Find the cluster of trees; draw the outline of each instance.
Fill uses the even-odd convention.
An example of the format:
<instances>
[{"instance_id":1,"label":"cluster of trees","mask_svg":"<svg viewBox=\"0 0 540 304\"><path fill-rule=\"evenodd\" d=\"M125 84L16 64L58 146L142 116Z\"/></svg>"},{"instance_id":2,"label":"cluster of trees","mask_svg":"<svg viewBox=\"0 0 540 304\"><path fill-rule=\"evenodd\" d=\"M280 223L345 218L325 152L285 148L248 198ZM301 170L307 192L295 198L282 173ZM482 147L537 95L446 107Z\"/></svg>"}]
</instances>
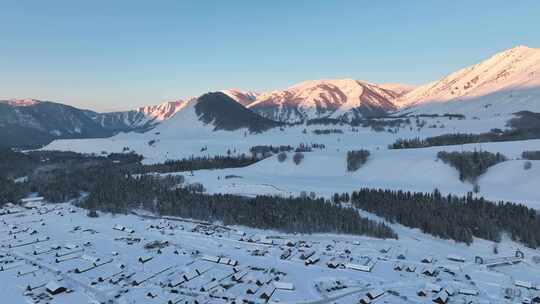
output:
<instances>
[{"instance_id":1,"label":"cluster of trees","mask_svg":"<svg viewBox=\"0 0 540 304\"><path fill-rule=\"evenodd\" d=\"M464 133L446 134L422 139L418 138L406 139L399 138L393 143L389 145L389 149L399 149L420 148L436 146L458 145L472 143L518 140L522 138L511 136L505 136L511 131L504 131L492 130L492 131L479 134L468 134Z\"/></svg>"},{"instance_id":2,"label":"cluster of trees","mask_svg":"<svg viewBox=\"0 0 540 304\"><path fill-rule=\"evenodd\" d=\"M334 195L332 197L332 202L334 202L336 204L347 203L350 201L350 197L349 193L344 193L338 194L340 193L334 193Z\"/></svg>"},{"instance_id":3,"label":"cluster of trees","mask_svg":"<svg viewBox=\"0 0 540 304\"><path fill-rule=\"evenodd\" d=\"M338 134L343 134L343 130L339 129L316 129L312 131L315 135L321 135Z\"/></svg>"},{"instance_id":4,"label":"cluster of trees","mask_svg":"<svg viewBox=\"0 0 540 304\"><path fill-rule=\"evenodd\" d=\"M321 150L326 148L325 144L315 143L311 143L311 145L310 145L312 149L319 149Z\"/></svg>"},{"instance_id":5,"label":"cluster of trees","mask_svg":"<svg viewBox=\"0 0 540 304\"><path fill-rule=\"evenodd\" d=\"M316 119L311 119L307 120L306 124L309 126L310 125L344 125L349 123L346 120L333 118L314 118Z\"/></svg>"},{"instance_id":6,"label":"cluster of trees","mask_svg":"<svg viewBox=\"0 0 540 304\"><path fill-rule=\"evenodd\" d=\"M302 162L304 158L304 154L301 152L296 152L293 156L293 162L297 165L298 165Z\"/></svg>"},{"instance_id":7,"label":"cluster of trees","mask_svg":"<svg viewBox=\"0 0 540 304\"><path fill-rule=\"evenodd\" d=\"M510 141L536 139L540 139L540 113L526 112L518 112L516 117L508 121L508 125L512 128L508 130L492 129L491 131L478 134L468 134L464 133L446 134L422 139L418 138L408 139L397 139L394 143L389 145L389 149L396 149L419 148L435 146L458 145L471 143L494 142Z\"/></svg>"},{"instance_id":8,"label":"cluster of trees","mask_svg":"<svg viewBox=\"0 0 540 304\"><path fill-rule=\"evenodd\" d=\"M141 169L141 164L128 162L139 159L133 155L89 156L74 154L59 156L55 154L50 158L58 158L53 162L45 162L45 165L36 165L27 181L15 183L11 178L0 177L0 205L9 202L15 202L32 192L38 192L51 202L63 202L73 199L78 199L78 203L89 210L88 216L97 216L96 209L114 213L126 213L133 208L140 208L165 215L171 215L210 221L220 221L226 224L234 224L265 229L275 229L287 232L316 233L323 232L356 234L384 238L397 238L396 234L386 225L360 217L356 209L343 207L325 200L305 195L298 198L287 198L263 196L248 198L231 195L214 195L204 194L204 187L199 184L184 184L183 176L171 176L163 177L147 174L132 174ZM70 165L63 166L63 162Z\"/></svg>"},{"instance_id":9,"label":"cluster of trees","mask_svg":"<svg viewBox=\"0 0 540 304\"><path fill-rule=\"evenodd\" d=\"M244 154L236 156L220 156L220 155L212 157L205 156L201 157L194 157L178 160L168 160L163 163L148 165L141 165L136 171L137 173L154 172L164 173L171 172L187 171L207 169L238 168L248 166L262 159L256 155L248 156Z\"/></svg>"},{"instance_id":10,"label":"cluster of trees","mask_svg":"<svg viewBox=\"0 0 540 304\"><path fill-rule=\"evenodd\" d=\"M38 163L39 163L41 158L19 152L15 152L10 149L0 149L0 177L9 178L15 178L29 174Z\"/></svg>"},{"instance_id":11,"label":"cluster of trees","mask_svg":"<svg viewBox=\"0 0 540 304\"><path fill-rule=\"evenodd\" d=\"M519 130L528 130L533 132L540 130L540 113L538 113L527 111L522 111L515 113L515 117L508 121L508 125L514 129Z\"/></svg>"},{"instance_id":12,"label":"cluster of trees","mask_svg":"<svg viewBox=\"0 0 540 304\"><path fill-rule=\"evenodd\" d=\"M530 160L540 160L540 151L524 151L522 154L522 158Z\"/></svg>"},{"instance_id":13,"label":"cluster of trees","mask_svg":"<svg viewBox=\"0 0 540 304\"><path fill-rule=\"evenodd\" d=\"M257 145L259 146L254 146L250 148L250 151L252 155L267 155L276 154L282 152L289 152L295 149L292 146L288 145L273 146L271 145Z\"/></svg>"},{"instance_id":14,"label":"cluster of trees","mask_svg":"<svg viewBox=\"0 0 540 304\"><path fill-rule=\"evenodd\" d=\"M287 232L297 232L306 233L329 232L365 235L382 238L397 238L396 234L386 225L360 217L356 209L340 207L322 199L301 198L288 198L261 196L254 198L246 198L229 195L204 195L187 193L180 189L173 192L164 192L158 199L159 213L211 221L221 221L225 224L242 225L263 229L275 229Z\"/></svg>"},{"instance_id":15,"label":"cluster of trees","mask_svg":"<svg viewBox=\"0 0 540 304\"><path fill-rule=\"evenodd\" d=\"M488 168L500 162L506 161L506 157L499 153L493 153L486 151L476 151L471 152L469 151L459 152L455 151L451 152L442 151L438 152L437 157L446 163L451 165L459 171L459 177L461 181L468 181L472 183L475 183L478 177L487 171Z\"/></svg>"},{"instance_id":16,"label":"cluster of trees","mask_svg":"<svg viewBox=\"0 0 540 304\"><path fill-rule=\"evenodd\" d=\"M183 183L176 177L158 178L146 175L134 176L127 176L114 172L101 172L105 178L99 179L94 188L81 205L91 211L99 210L115 213L125 213L134 208L142 208L163 215L170 215L208 221L219 221L226 225L244 225L250 227L265 229L275 229L287 232L311 233L326 232L343 233L365 235L382 238L397 238L396 234L386 225L360 217L355 209L342 207L325 200L304 196L297 198L288 198L264 196L253 198L219 194L211 195L202 193L187 186L180 187L174 186Z\"/></svg>"},{"instance_id":17,"label":"cluster of trees","mask_svg":"<svg viewBox=\"0 0 540 304\"><path fill-rule=\"evenodd\" d=\"M91 211L100 210L113 213L126 213L133 208L140 208L154 212L157 212L157 194L161 192L166 192L183 182L183 177L177 176L157 177L149 175L125 175L118 171L105 169L94 172L101 174L104 178L96 180L91 180L92 189L82 203L82 207L89 209ZM200 192L194 188L185 191Z\"/></svg>"},{"instance_id":18,"label":"cluster of trees","mask_svg":"<svg viewBox=\"0 0 540 304\"><path fill-rule=\"evenodd\" d=\"M461 114L456 114L446 113L442 115L436 114L422 114L414 115L412 116L417 118L422 117L426 117L433 118L442 117L446 117L450 119L450 120L453 118L461 119L465 119L465 115Z\"/></svg>"},{"instance_id":19,"label":"cluster of trees","mask_svg":"<svg viewBox=\"0 0 540 304\"><path fill-rule=\"evenodd\" d=\"M360 126L366 128L370 127L373 131L380 132L384 131L387 129L398 129L407 125L412 124L409 118L404 119L400 118L394 119L356 119L350 122L352 126Z\"/></svg>"},{"instance_id":20,"label":"cluster of trees","mask_svg":"<svg viewBox=\"0 0 540 304\"><path fill-rule=\"evenodd\" d=\"M12 179L32 174L38 167L42 167L41 171L46 170L51 170L55 168L64 168L101 161L110 163L112 162L129 163L138 162L143 158L139 155L128 153L111 154L107 157L90 154L82 154L74 152L54 151L39 151L21 152L10 149L0 149L0 176Z\"/></svg>"},{"instance_id":21,"label":"cluster of trees","mask_svg":"<svg viewBox=\"0 0 540 304\"><path fill-rule=\"evenodd\" d=\"M348 151L347 154L347 169L350 173L351 172L358 170L362 165L366 163L370 153L368 150L361 149L361 150Z\"/></svg>"},{"instance_id":22,"label":"cluster of trees","mask_svg":"<svg viewBox=\"0 0 540 304\"><path fill-rule=\"evenodd\" d=\"M521 242L532 248L538 248L540 244L540 215L533 209L517 204L505 202L494 203L481 198L474 198L471 192L466 196L461 197L449 195L443 197L437 189L432 193L414 193L401 191L366 189L352 192L351 199L352 205L356 207L378 215L393 223L397 222L406 226L419 229L423 232L445 239L450 239L468 244L472 243L474 237L495 241L500 241L503 233L509 234L513 240Z\"/></svg>"},{"instance_id":23,"label":"cluster of trees","mask_svg":"<svg viewBox=\"0 0 540 304\"><path fill-rule=\"evenodd\" d=\"M142 156L132 153L115 153L107 155L87 155L71 152L45 151L39 151L24 153L8 150L0 154L0 200L0 205L9 202L15 202L32 192L37 192L51 202L63 202L80 197L83 192L89 193L96 189L100 188L103 181L114 180L110 175L112 171L120 177L129 175L156 172L160 173L206 169L238 167L248 166L261 159L245 155L233 156L201 157L185 159L150 165L141 165ZM14 178L27 177L19 182L15 183Z\"/></svg>"},{"instance_id":24,"label":"cluster of trees","mask_svg":"<svg viewBox=\"0 0 540 304\"><path fill-rule=\"evenodd\" d=\"M305 143L301 143L295 148L295 152L310 152L314 150L312 149L325 149L326 147L324 144L314 143L309 144Z\"/></svg>"},{"instance_id":25,"label":"cluster of trees","mask_svg":"<svg viewBox=\"0 0 540 304\"><path fill-rule=\"evenodd\" d=\"M0 207L9 202L15 202L23 198L28 191L28 187L23 183L16 183L12 180L4 177L0 177Z\"/></svg>"},{"instance_id":26,"label":"cluster of trees","mask_svg":"<svg viewBox=\"0 0 540 304\"><path fill-rule=\"evenodd\" d=\"M71 152L49 151L36 151L25 153L9 150L5 150L0 155L0 206L8 202L16 202L32 192L38 192L48 200L52 202L63 202L75 198L80 197L80 193L92 189L92 185L101 177L94 171L106 168L128 172L139 166L141 157L133 153L119 154L113 154L106 156L87 155ZM14 181L19 178L18 182Z\"/></svg>"},{"instance_id":27,"label":"cluster of trees","mask_svg":"<svg viewBox=\"0 0 540 304\"><path fill-rule=\"evenodd\" d=\"M97 209L117 213L124 213L133 208L141 208L164 215L169 215L208 221L219 221L226 225L241 225L263 229L275 229L286 232L314 233L321 232L328 232L366 235L382 238L397 238L396 234L386 225L360 217L355 209L338 206L322 199L313 199L308 197L290 198L263 196L248 198L238 196L217 194L211 195L191 191L185 187L169 187L176 182L171 179L160 180L145 176L120 178L111 175L112 181L102 183L89 196L82 206L92 210Z\"/></svg>"}]
</instances>

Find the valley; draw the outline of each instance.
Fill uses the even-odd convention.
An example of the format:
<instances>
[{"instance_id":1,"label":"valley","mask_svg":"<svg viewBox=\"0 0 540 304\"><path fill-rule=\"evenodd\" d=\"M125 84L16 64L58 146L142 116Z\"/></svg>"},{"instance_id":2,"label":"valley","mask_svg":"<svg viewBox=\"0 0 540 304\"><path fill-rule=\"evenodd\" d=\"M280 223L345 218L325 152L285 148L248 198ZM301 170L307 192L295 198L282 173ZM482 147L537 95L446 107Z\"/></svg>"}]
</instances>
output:
<instances>
[{"instance_id":1,"label":"valley","mask_svg":"<svg viewBox=\"0 0 540 304\"><path fill-rule=\"evenodd\" d=\"M0 289L11 303L313 303L538 303L540 299L540 157L540 49L519 46L497 54L426 85L380 84L351 79L308 80L282 89L265 92L228 89L127 111L100 113L53 102L30 99L13 99L0 102L0 137L4 139L0 157Z\"/></svg>"}]
</instances>

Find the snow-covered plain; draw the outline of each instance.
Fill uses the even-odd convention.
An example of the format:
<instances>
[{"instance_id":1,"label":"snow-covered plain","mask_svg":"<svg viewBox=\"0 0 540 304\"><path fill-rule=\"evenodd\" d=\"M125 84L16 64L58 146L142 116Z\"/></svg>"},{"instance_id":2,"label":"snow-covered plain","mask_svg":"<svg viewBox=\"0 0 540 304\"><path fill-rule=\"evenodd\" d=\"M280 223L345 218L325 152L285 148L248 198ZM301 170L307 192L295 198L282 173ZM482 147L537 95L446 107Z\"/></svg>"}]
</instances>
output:
<instances>
[{"instance_id":1,"label":"snow-covered plain","mask_svg":"<svg viewBox=\"0 0 540 304\"><path fill-rule=\"evenodd\" d=\"M0 273L0 287L5 303L38 303L36 299L52 304L83 303L161 303L183 299L181 303L192 303L195 298L201 303L230 303L244 299L256 303L356 303L370 291L379 290L384 294L376 301L383 303L427 303L439 295L431 290L446 289L451 294L451 303L508 303L504 298L506 289L512 290L513 303L538 295L537 287L540 283L540 267L532 258L540 255L539 251L525 248L508 240L498 243L498 255L493 253L493 243L476 239L471 246L434 238L398 225L391 226L399 235L399 240L383 240L357 236L324 234L310 235L291 235L273 231L264 231L240 227L225 227L170 218L162 219L141 214L119 215L102 214L97 218L88 218L84 210L66 204L42 206L38 209L9 208L12 213L0 216L0 228L5 234L0 249L2 265ZM50 281L66 287L69 292L50 296L45 287ZM314 263L308 266L302 256L313 251ZM514 285L518 280L534 286L530 289ZM149 248L148 244L157 241L163 248ZM475 263L476 255L484 258L484 265ZM514 257L517 249L524 253L524 259ZM326 266L330 261L342 266L333 269ZM265 290L270 290L268 301L262 297ZM354 270L361 265L366 266L370 271ZM419 290L427 290L427 296L417 296ZM465 295L472 292L478 295Z\"/></svg>"}]
</instances>

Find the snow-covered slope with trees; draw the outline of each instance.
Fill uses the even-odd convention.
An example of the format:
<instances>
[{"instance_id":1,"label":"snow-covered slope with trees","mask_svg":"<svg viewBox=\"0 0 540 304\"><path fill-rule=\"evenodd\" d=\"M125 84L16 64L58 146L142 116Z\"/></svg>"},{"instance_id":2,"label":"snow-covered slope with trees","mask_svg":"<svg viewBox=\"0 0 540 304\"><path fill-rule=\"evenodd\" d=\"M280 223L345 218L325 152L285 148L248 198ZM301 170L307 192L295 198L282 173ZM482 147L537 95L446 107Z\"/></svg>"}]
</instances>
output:
<instances>
[{"instance_id":1,"label":"snow-covered slope with trees","mask_svg":"<svg viewBox=\"0 0 540 304\"><path fill-rule=\"evenodd\" d=\"M403 96L395 101L396 105L408 112L433 114L454 113L480 117L503 115L524 110L540 112L540 49L531 48L524 46L519 46L494 55L490 58L475 65L457 71L438 81L420 87Z\"/></svg>"},{"instance_id":2,"label":"snow-covered slope with trees","mask_svg":"<svg viewBox=\"0 0 540 304\"><path fill-rule=\"evenodd\" d=\"M374 84L350 79L338 79L334 80L315 80L303 82L285 89L262 94L252 103L247 107L263 116L278 121L293 123L302 122L310 119L327 118L338 118L351 119L368 116L377 116L396 109L392 101L398 94L390 90L384 89Z\"/></svg>"},{"instance_id":3,"label":"snow-covered slope with trees","mask_svg":"<svg viewBox=\"0 0 540 304\"><path fill-rule=\"evenodd\" d=\"M294 165L291 152L283 163L275 157L269 158L248 167L217 170L202 170L194 172L193 176L189 177L190 181L203 183L208 191L216 193L231 193L250 196L254 196L261 193L286 196L299 195L303 191L331 198L333 193L354 191L362 187L427 192L431 192L436 188L445 193L464 195L474 188L470 182L460 182L458 171L437 158L437 151L470 151L481 150L501 153L510 159L491 167L479 178L479 195L495 201L504 200L522 203L540 210L540 193L533 185L540 183L540 161L532 161L532 169L524 170L524 160L519 159L524 150L540 150L540 140L508 142L438 147L419 149L381 150L370 148L371 153L366 164L355 172L348 172L346 168L346 149L338 151L331 149L306 153L303 161L298 165ZM226 175L239 176L242 178L228 180L217 177Z\"/></svg>"}]
</instances>

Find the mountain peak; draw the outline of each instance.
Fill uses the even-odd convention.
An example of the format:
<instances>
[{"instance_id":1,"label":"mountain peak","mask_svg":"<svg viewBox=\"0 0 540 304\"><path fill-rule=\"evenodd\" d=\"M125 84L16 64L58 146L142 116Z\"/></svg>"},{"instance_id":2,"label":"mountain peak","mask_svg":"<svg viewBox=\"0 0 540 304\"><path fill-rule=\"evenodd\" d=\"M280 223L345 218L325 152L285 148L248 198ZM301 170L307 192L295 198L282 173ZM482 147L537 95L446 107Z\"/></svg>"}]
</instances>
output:
<instances>
[{"instance_id":1,"label":"mountain peak","mask_svg":"<svg viewBox=\"0 0 540 304\"><path fill-rule=\"evenodd\" d=\"M252 91L244 91L237 89L227 89L220 91L225 94L237 102L244 106L247 106L256 100L256 99L258 95L259 97L260 93Z\"/></svg>"},{"instance_id":2,"label":"mountain peak","mask_svg":"<svg viewBox=\"0 0 540 304\"><path fill-rule=\"evenodd\" d=\"M20 99L14 98L15 99L11 99L3 101L1 102L11 106L20 107L31 106L41 102L41 101L35 99L29 98L24 98Z\"/></svg>"},{"instance_id":3,"label":"mountain peak","mask_svg":"<svg viewBox=\"0 0 540 304\"><path fill-rule=\"evenodd\" d=\"M396 100L396 104L401 107L413 107L421 111L431 112L436 111L442 112L447 111L464 114L474 108L477 116L488 115L497 115L511 113L524 108L530 108L527 104L538 104L534 101L540 96L540 50L520 45L496 54L477 64L462 69L447 76L440 80L420 87ZM444 109L434 106L440 104Z\"/></svg>"},{"instance_id":4,"label":"mountain peak","mask_svg":"<svg viewBox=\"0 0 540 304\"><path fill-rule=\"evenodd\" d=\"M247 107L267 118L278 121L292 123L302 122L311 119L329 118L340 119L352 119L364 116L377 116L395 108L391 101L396 97L394 93L367 82L351 79L325 79L305 81L291 86L284 90L278 90L262 94L252 103Z\"/></svg>"},{"instance_id":5,"label":"mountain peak","mask_svg":"<svg viewBox=\"0 0 540 304\"><path fill-rule=\"evenodd\" d=\"M160 122L165 120L171 117L183 108L186 104L186 100L177 100L173 101L169 101L159 104L141 107L135 110L145 115L149 119Z\"/></svg>"},{"instance_id":6,"label":"mountain peak","mask_svg":"<svg viewBox=\"0 0 540 304\"><path fill-rule=\"evenodd\" d=\"M535 50L535 48L532 48L528 46L524 45L516 45L516 46L505 51L516 51L531 50Z\"/></svg>"},{"instance_id":7,"label":"mountain peak","mask_svg":"<svg viewBox=\"0 0 540 304\"><path fill-rule=\"evenodd\" d=\"M533 48L523 45L518 45L514 47L513 48L507 49L493 55L490 59L499 59L506 58L523 57L534 56L540 54L540 48Z\"/></svg>"}]
</instances>

